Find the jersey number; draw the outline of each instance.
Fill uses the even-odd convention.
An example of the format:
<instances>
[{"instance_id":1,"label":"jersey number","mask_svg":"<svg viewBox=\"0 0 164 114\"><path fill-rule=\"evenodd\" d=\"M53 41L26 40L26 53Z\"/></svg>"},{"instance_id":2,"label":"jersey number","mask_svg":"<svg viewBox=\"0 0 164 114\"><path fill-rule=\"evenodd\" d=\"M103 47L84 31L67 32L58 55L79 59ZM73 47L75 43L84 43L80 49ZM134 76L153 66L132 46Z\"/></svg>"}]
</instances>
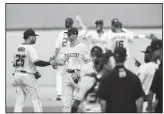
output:
<instances>
[{"instance_id":1,"label":"jersey number","mask_svg":"<svg viewBox=\"0 0 164 114\"><path fill-rule=\"evenodd\" d=\"M65 47L67 45L68 39L69 38L63 38L62 48L63 47Z\"/></svg>"},{"instance_id":2,"label":"jersey number","mask_svg":"<svg viewBox=\"0 0 164 114\"><path fill-rule=\"evenodd\" d=\"M119 47L123 47L123 41L116 41L116 47L118 48Z\"/></svg>"},{"instance_id":3,"label":"jersey number","mask_svg":"<svg viewBox=\"0 0 164 114\"><path fill-rule=\"evenodd\" d=\"M21 67L19 66L23 67L24 65L25 57L27 56L23 55L19 55L21 54L17 55L16 56L16 67Z\"/></svg>"}]
</instances>

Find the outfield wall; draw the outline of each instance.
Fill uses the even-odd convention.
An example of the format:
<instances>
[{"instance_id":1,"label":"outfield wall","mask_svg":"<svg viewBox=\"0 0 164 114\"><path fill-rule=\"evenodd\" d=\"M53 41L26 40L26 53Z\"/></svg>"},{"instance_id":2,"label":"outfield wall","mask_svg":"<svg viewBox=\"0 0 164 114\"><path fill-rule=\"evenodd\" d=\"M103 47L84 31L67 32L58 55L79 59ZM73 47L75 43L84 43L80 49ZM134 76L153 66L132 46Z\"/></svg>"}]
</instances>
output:
<instances>
[{"instance_id":1,"label":"outfield wall","mask_svg":"<svg viewBox=\"0 0 164 114\"><path fill-rule=\"evenodd\" d=\"M77 13L78 14L79 13L83 20L86 24L92 27L94 27L94 23L96 19L100 18L104 19L104 25L108 28L110 24L110 20L113 18L118 18L122 21L124 26L127 27L140 27L138 28L147 27L161 27L162 25L162 4L7 4L6 7L6 24L7 30L16 30L30 27L34 28L43 29L59 29L64 27L64 21L66 17L72 17L74 20ZM76 22L74 26L78 26Z\"/></svg>"}]
</instances>

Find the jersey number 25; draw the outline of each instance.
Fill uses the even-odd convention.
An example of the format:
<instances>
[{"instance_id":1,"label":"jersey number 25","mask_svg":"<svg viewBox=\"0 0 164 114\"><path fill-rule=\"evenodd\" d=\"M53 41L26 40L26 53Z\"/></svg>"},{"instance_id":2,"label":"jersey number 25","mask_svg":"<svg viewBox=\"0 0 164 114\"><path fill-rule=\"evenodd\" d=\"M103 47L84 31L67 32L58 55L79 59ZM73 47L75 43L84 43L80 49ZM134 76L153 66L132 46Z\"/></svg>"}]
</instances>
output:
<instances>
[{"instance_id":1,"label":"jersey number 25","mask_svg":"<svg viewBox=\"0 0 164 114\"><path fill-rule=\"evenodd\" d=\"M16 56L16 67L23 67L24 65L25 57L27 56L18 54Z\"/></svg>"}]
</instances>

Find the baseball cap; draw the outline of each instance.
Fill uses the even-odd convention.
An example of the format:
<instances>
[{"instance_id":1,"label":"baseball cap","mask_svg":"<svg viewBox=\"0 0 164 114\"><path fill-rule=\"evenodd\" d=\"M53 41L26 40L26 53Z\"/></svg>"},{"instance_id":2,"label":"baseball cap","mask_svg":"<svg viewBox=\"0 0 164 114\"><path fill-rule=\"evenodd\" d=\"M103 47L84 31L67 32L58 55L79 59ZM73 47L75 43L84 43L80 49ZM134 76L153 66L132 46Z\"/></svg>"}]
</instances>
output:
<instances>
[{"instance_id":1,"label":"baseball cap","mask_svg":"<svg viewBox=\"0 0 164 114\"><path fill-rule=\"evenodd\" d=\"M25 30L24 34L24 38L31 36L40 36L34 33L36 32L31 28L26 30Z\"/></svg>"},{"instance_id":2,"label":"baseball cap","mask_svg":"<svg viewBox=\"0 0 164 114\"><path fill-rule=\"evenodd\" d=\"M116 22L112 25L117 28L122 28L122 23L118 21L119 22Z\"/></svg>"},{"instance_id":3,"label":"baseball cap","mask_svg":"<svg viewBox=\"0 0 164 114\"><path fill-rule=\"evenodd\" d=\"M151 43L151 51L154 51L163 47L163 44L162 40L158 39L157 40L153 40Z\"/></svg>"},{"instance_id":4,"label":"baseball cap","mask_svg":"<svg viewBox=\"0 0 164 114\"><path fill-rule=\"evenodd\" d=\"M78 34L78 29L74 27L70 28L69 28L67 32L64 33L71 34Z\"/></svg>"},{"instance_id":5,"label":"baseball cap","mask_svg":"<svg viewBox=\"0 0 164 114\"><path fill-rule=\"evenodd\" d=\"M141 52L146 53L150 53L151 51L151 46L147 46L146 50L145 51L141 51Z\"/></svg>"},{"instance_id":6,"label":"baseball cap","mask_svg":"<svg viewBox=\"0 0 164 114\"><path fill-rule=\"evenodd\" d=\"M102 55L102 49L98 46L94 46L91 50L91 55L93 55L97 57Z\"/></svg>"},{"instance_id":7,"label":"baseball cap","mask_svg":"<svg viewBox=\"0 0 164 114\"><path fill-rule=\"evenodd\" d=\"M69 24L70 25L72 25L74 22L72 18L69 17L65 19L65 22Z\"/></svg>"},{"instance_id":8,"label":"baseball cap","mask_svg":"<svg viewBox=\"0 0 164 114\"><path fill-rule=\"evenodd\" d=\"M116 18L113 18L111 21L112 26L113 25L118 22L120 21Z\"/></svg>"},{"instance_id":9,"label":"baseball cap","mask_svg":"<svg viewBox=\"0 0 164 114\"><path fill-rule=\"evenodd\" d=\"M117 57L124 58L126 55L126 49L123 47L119 47L115 49L114 52L114 56Z\"/></svg>"},{"instance_id":10,"label":"baseball cap","mask_svg":"<svg viewBox=\"0 0 164 114\"><path fill-rule=\"evenodd\" d=\"M97 19L95 23L96 24L103 24L103 20L101 19Z\"/></svg>"}]
</instances>

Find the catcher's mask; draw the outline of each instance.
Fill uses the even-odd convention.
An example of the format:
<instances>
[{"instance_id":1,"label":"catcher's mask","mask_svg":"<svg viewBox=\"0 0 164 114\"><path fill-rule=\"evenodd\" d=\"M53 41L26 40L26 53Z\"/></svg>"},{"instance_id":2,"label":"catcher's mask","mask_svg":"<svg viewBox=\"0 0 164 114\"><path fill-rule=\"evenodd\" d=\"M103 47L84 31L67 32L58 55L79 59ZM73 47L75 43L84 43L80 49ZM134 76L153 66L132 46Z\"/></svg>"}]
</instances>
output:
<instances>
[{"instance_id":1,"label":"catcher's mask","mask_svg":"<svg viewBox=\"0 0 164 114\"><path fill-rule=\"evenodd\" d=\"M103 71L104 65L105 64L104 57L102 56L97 58L96 59L94 62L94 66L97 72L100 72L102 69Z\"/></svg>"}]
</instances>

